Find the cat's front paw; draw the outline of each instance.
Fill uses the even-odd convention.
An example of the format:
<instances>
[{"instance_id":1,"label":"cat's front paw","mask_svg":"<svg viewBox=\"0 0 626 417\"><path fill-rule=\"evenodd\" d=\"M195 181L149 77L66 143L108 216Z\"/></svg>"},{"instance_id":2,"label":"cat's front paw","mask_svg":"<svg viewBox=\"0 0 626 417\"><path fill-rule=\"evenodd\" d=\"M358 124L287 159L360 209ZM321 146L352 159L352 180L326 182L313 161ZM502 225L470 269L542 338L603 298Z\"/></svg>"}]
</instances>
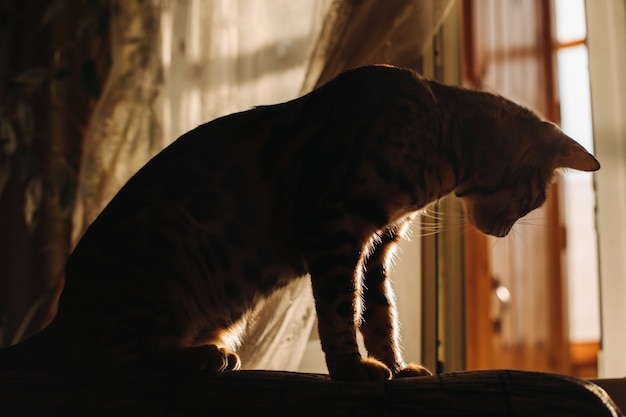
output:
<instances>
[{"instance_id":1,"label":"cat's front paw","mask_svg":"<svg viewBox=\"0 0 626 417\"><path fill-rule=\"evenodd\" d=\"M336 380L360 382L387 380L391 378L392 374L389 368L381 362L372 358L361 358L360 360L345 362L329 367L331 378Z\"/></svg>"},{"instance_id":2,"label":"cat's front paw","mask_svg":"<svg viewBox=\"0 0 626 417\"><path fill-rule=\"evenodd\" d=\"M392 377L395 378L403 378L414 377L429 376L433 374L426 368L420 365L414 364L409 364Z\"/></svg>"}]
</instances>

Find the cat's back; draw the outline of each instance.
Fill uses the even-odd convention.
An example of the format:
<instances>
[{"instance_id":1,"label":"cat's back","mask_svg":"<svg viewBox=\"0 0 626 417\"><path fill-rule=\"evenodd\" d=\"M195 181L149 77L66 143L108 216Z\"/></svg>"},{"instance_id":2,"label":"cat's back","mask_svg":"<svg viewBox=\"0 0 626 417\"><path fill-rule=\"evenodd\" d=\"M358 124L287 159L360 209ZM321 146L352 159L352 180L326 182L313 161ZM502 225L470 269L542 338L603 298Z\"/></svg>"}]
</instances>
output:
<instances>
[{"instance_id":1,"label":"cat's back","mask_svg":"<svg viewBox=\"0 0 626 417\"><path fill-rule=\"evenodd\" d=\"M234 181L246 176L246 172L254 169L255 160L264 144L272 127L272 119L279 117L280 109L269 106L265 108L257 108L225 116L203 124L185 133L151 159L136 173L127 182L117 193L92 225L96 226L101 223L114 223L154 205L180 205L197 198L210 199L216 203L227 193L236 191Z\"/></svg>"},{"instance_id":2,"label":"cat's back","mask_svg":"<svg viewBox=\"0 0 626 417\"><path fill-rule=\"evenodd\" d=\"M264 106L222 117L199 126L183 135L154 157L128 181L89 228L79 247L94 247L95 251L120 256L123 248L144 243L137 241L145 231L156 228L168 232L175 241L177 232L194 228L219 238L230 237L230 229L245 228L251 233L267 238L261 229L290 230L301 211L314 210L317 205L345 196L360 168L368 164L367 160L389 149L389 165L396 152L406 153L406 146L389 146L379 141L403 137L402 142L415 135L426 137L432 133L434 98L427 84L414 72L386 66L369 66L348 71L303 97L276 105ZM168 227L162 222L178 216L185 225ZM424 131L413 132L416 126Z\"/></svg>"},{"instance_id":3,"label":"cat's back","mask_svg":"<svg viewBox=\"0 0 626 417\"><path fill-rule=\"evenodd\" d=\"M213 218L224 223L246 222L254 215L259 221L288 220L301 205L321 204L344 195L353 177L374 156L380 157L387 151L389 159L396 158L395 153L403 150L414 136L430 142L433 138L435 114L435 99L427 83L413 71L385 66L367 66L348 71L310 93L288 102L255 108L216 119L187 132L153 158L121 189L91 228L92 235L98 227L109 234L112 224L122 225L126 219L141 218L152 207L175 207L185 210L194 218ZM119 232L129 233L135 229L123 226Z\"/></svg>"}]
</instances>

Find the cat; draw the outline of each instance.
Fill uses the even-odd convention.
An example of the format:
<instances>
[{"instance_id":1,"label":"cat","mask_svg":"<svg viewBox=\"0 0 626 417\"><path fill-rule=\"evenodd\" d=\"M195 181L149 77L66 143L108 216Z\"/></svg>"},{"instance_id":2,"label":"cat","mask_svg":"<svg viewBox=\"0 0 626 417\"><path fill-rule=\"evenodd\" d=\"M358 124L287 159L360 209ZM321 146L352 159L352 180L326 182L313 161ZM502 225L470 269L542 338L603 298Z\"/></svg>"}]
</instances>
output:
<instances>
[{"instance_id":1,"label":"cat","mask_svg":"<svg viewBox=\"0 0 626 417\"><path fill-rule=\"evenodd\" d=\"M292 281L310 274L318 319L319 333L330 377L338 380L371 381L430 374L424 367L403 362L398 341L395 304L388 277L390 255L416 213L445 194L454 193L462 200L470 223L483 233L506 237L516 220L545 202L546 189L558 167L592 172L600 168L597 160L553 124L542 120L533 112L499 96L445 85L425 79L408 69L379 65L351 69L310 93L289 102L255 108L211 121L181 136L133 176L90 226L67 261L66 281L53 322L37 336L0 352L0 369L174 368L216 371L239 369L241 363L235 351L249 315L258 303ZM362 358L357 347L356 331L361 331L369 357Z\"/></svg>"}]
</instances>

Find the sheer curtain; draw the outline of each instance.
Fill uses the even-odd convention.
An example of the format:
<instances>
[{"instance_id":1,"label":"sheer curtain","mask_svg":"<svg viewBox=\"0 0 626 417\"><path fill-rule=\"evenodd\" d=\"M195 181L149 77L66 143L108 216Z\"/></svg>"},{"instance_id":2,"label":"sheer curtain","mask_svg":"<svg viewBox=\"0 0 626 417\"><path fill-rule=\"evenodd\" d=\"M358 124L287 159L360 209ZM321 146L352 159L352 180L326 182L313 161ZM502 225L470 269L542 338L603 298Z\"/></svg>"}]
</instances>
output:
<instances>
[{"instance_id":1,"label":"sheer curtain","mask_svg":"<svg viewBox=\"0 0 626 417\"><path fill-rule=\"evenodd\" d=\"M111 72L86 136L74 223L74 242L128 178L152 156L185 131L214 118L257 105L289 100L322 84L344 69L371 63L386 63L414 67L418 66L422 52L454 0L410 0L387 2L363 2L356 0L179 0L131 0L118 3L112 22L113 62ZM245 368L297 370L315 321L314 307L308 280L301 280L258 307L239 352Z\"/></svg>"},{"instance_id":2,"label":"sheer curtain","mask_svg":"<svg viewBox=\"0 0 626 417\"><path fill-rule=\"evenodd\" d=\"M434 35L449 12L455 0L406 0L383 2L351 0L340 0L332 3L324 20L320 36L310 60L304 90L309 90L326 82L342 71L359 66L378 63L385 63L420 70L423 52L430 44Z\"/></svg>"}]
</instances>

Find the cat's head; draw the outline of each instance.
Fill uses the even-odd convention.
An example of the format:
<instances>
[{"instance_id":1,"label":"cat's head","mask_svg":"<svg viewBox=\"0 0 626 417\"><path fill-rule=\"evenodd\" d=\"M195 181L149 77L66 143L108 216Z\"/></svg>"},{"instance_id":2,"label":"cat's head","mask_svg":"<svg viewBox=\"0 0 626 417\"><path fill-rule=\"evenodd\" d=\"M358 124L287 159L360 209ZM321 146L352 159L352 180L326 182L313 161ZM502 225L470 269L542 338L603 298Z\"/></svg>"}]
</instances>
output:
<instances>
[{"instance_id":1,"label":"cat's head","mask_svg":"<svg viewBox=\"0 0 626 417\"><path fill-rule=\"evenodd\" d=\"M516 221L545 202L547 189L551 182L557 168L566 168L584 171L597 171L600 167L599 162L579 144L565 134L554 124L540 120L532 114L517 126L508 126L507 134L496 142L492 141L482 142L488 149L482 150L483 156L473 156L474 165L468 168L470 173L455 187L455 194L462 199L470 223L483 233L499 237L506 236ZM486 129L485 134L495 133Z\"/></svg>"}]
</instances>

